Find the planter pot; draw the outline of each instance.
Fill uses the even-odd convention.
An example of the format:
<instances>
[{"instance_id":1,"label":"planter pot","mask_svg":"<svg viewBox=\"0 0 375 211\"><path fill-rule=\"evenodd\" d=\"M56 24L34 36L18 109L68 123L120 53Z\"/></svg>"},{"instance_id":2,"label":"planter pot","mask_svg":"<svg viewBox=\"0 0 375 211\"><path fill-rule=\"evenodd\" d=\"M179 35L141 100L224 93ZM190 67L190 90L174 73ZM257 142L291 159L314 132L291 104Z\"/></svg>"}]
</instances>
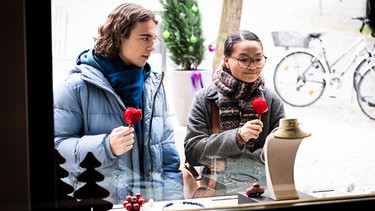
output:
<instances>
[{"instance_id":1,"label":"planter pot","mask_svg":"<svg viewBox=\"0 0 375 211\"><path fill-rule=\"evenodd\" d=\"M172 98L171 100L173 103L175 114L180 125L186 126L187 120L191 105L195 92L204 87L208 86L212 81L212 76L213 70L207 69L197 70L196 71L190 70L174 70L169 72L170 85Z\"/></svg>"}]
</instances>

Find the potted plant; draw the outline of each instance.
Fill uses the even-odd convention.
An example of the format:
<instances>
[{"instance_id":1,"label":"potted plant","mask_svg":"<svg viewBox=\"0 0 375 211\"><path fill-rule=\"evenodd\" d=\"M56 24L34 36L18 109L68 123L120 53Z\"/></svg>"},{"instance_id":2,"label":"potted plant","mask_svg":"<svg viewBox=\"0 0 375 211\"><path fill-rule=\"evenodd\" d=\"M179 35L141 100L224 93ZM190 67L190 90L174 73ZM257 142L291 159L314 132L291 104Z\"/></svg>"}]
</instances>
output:
<instances>
[{"instance_id":1,"label":"potted plant","mask_svg":"<svg viewBox=\"0 0 375 211\"><path fill-rule=\"evenodd\" d=\"M171 88L175 111L178 109L176 115L178 120L181 125L186 125L187 118L194 92L208 84L211 83L212 75L212 71L200 69L198 67L204 59L205 52L203 32L201 18L201 14L196 0L159 0L163 8L161 12L163 36L164 43L167 50L167 54L171 60L178 66L174 71L170 71Z\"/></svg>"},{"instance_id":2,"label":"potted plant","mask_svg":"<svg viewBox=\"0 0 375 211\"><path fill-rule=\"evenodd\" d=\"M196 70L203 60L204 58L204 41L201 19L201 14L196 0L160 0L164 10L161 11L163 34L164 42L171 60L183 70Z\"/></svg>"}]
</instances>

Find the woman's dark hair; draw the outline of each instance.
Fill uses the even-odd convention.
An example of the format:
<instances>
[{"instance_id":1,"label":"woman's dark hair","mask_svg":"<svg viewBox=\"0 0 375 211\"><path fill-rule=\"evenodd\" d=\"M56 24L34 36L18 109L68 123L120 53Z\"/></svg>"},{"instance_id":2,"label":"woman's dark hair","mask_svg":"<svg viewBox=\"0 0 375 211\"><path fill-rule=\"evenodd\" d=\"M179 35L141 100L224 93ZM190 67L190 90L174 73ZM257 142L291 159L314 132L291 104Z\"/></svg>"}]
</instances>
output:
<instances>
[{"instance_id":1,"label":"woman's dark hair","mask_svg":"<svg viewBox=\"0 0 375 211\"><path fill-rule=\"evenodd\" d=\"M108 58L112 58L118 55L122 37L123 38L129 38L131 30L135 27L136 23L140 22L144 22L149 20L153 20L157 25L158 21L154 13L151 11L137 4L131 3L123 3L115 8L109 15L105 23L98 27L98 36L94 38L95 44L94 49L96 54L100 56Z\"/></svg>"},{"instance_id":2,"label":"woman's dark hair","mask_svg":"<svg viewBox=\"0 0 375 211\"><path fill-rule=\"evenodd\" d=\"M227 37L224 43L224 56L230 57L232 53L234 45L244 40L250 40L259 42L262 46L263 49L263 47L262 43L257 35L252 32L245 30L241 30L231 34L231 35Z\"/></svg>"}]
</instances>

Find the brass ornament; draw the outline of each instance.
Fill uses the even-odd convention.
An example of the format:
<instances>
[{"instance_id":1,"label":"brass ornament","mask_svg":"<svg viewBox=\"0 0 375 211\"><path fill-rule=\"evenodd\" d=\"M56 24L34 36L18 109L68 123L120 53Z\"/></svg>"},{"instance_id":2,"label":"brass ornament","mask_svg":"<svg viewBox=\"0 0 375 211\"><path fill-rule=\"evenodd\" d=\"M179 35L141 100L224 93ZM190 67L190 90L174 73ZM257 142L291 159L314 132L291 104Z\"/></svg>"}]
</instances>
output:
<instances>
[{"instance_id":1,"label":"brass ornament","mask_svg":"<svg viewBox=\"0 0 375 211\"><path fill-rule=\"evenodd\" d=\"M299 124L297 119L293 118L283 118L279 120L279 126L275 132L273 134L275 138L290 139L296 139L303 138L311 136L311 133L302 131L299 127Z\"/></svg>"}]
</instances>

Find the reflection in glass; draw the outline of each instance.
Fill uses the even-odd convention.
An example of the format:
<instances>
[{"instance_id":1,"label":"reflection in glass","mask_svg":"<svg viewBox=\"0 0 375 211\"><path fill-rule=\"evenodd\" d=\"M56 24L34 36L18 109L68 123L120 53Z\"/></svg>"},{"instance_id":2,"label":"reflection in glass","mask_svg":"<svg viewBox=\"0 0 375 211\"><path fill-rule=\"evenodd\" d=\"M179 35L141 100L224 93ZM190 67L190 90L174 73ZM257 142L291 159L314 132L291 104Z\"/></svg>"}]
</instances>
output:
<instances>
[{"instance_id":1,"label":"reflection in glass","mask_svg":"<svg viewBox=\"0 0 375 211\"><path fill-rule=\"evenodd\" d=\"M329 98L327 93L323 94L322 99L311 107L297 108L285 105L287 117L296 117L301 124L300 126L313 134L309 139L301 143L296 157L294 177L297 189L318 198L364 194L372 193L375 189L375 168L371 168L375 158L373 137L375 137L375 122L362 113L356 102L356 97L351 86L344 86L338 93L335 99ZM242 14L241 28L253 29L258 32L264 43L264 50L268 58L265 67L264 75L267 84L271 84L274 65L285 52L279 48L275 48L270 37L270 32L280 28L287 29L292 28L303 32L318 31L327 31L327 46L333 52L342 50L347 40L351 40L355 35L356 23L348 21L351 17L364 15L365 0L335 1L329 2L319 5L313 0L304 1L304 5L298 4L297 0L289 0L279 1L275 0L271 2L273 7L278 9L272 13L274 18L268 18L271 8L269 3L265 3L261 1L249 2L244 1L244 8L248 8L251 12ZM54 87L66 76L80 51L91 47L92 36L96 34L96 27L107 18L105 14L119 2L115 1L96 0L95 3L87 0L78 1L68 0L52 0L52 7L53 65ZM215 40L216 36L214 32L218 31L218 20L209 18L222 9L220 4L216 6L200 0L203 17L203 23L208 23L207 40ZM184 160L183 147L185 128L176 124L175 133L182 162ZM161 67L162 54L153 54L149 62ZM223 184L227 185L233 182L232 175L222 175ZM140 4L147 5L153 10L158 10L158 5L145 0ZM227 200L227 205L231 203L236 204L237 199ZM171 107L172 117L179 110ZM167 59L167 75L171 65ZM240 176L244 180L253 181L248 179L245 174ZM168 88L168 77L166 77L166 88ZM256 171L257 167L250 170ZM241 175L241 170L236 173ZM236 194L234 191L228 194Z\"/></svg>"}]
</instances>

